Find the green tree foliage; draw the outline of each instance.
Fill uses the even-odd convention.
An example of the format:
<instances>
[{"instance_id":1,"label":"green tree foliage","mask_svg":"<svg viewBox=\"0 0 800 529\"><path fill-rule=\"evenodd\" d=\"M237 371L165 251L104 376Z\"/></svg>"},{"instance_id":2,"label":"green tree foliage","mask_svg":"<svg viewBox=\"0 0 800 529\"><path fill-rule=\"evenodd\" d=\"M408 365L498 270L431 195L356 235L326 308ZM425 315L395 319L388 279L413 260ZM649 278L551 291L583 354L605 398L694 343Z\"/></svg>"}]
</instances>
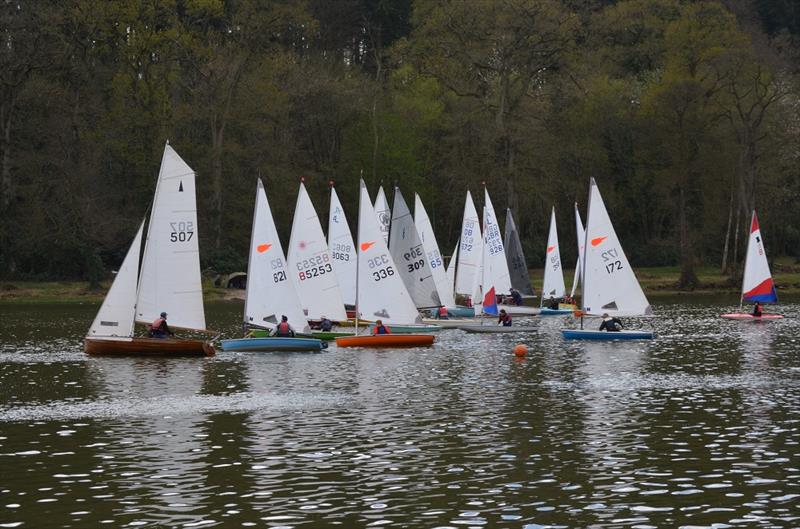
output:
<instances>
[{"instance_id":1,"label":"green tree foliage","mask_svg":"<svg viewBox=\"0 0 800 529\"><path fill-rule=\"evenodd\" d=\"M334 180L351 224L355 223L358 179L362 174L371 190L400 186L409 201L416 190L423 198L445 253L457 242L465 190L471 189L480 206L484 181L498 210L513 208L531 267L542 262L550 207L556 206L565 262L575 257L572 203L584 208L589 176L595 176L634 265L681 265L681 286L693 288L699 264L719 264L734 275L740 266L750 210L758 207L772 255L798 253L800 228L796 205L800 195L800 91L798 80L797 2L720 2L705 0L470 0L264 0L79 0L69 3L11 0L0 7L0 267L0 276L81 278L96 282L118 265L151 199L164 142L168 140L197 172L203 265L221 271L245 269L255 178L263 178L282 237L288 238L299 180L302 176L322 219L327 217L329 183Z\"/></svg>"}]
</instances>

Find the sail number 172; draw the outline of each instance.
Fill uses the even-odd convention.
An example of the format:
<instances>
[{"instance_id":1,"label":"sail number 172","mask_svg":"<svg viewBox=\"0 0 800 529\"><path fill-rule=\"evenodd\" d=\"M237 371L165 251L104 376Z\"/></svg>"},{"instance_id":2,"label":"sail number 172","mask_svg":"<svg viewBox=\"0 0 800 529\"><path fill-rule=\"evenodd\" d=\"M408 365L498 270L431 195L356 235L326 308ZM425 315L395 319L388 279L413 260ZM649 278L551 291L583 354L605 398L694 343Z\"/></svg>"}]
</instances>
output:
<instances>
[{"instance_id":1,"label":"sail number 172","mask_svg":"<svg viewBox=\"0 0 800 529\"><path fill-rule=\"evenodd\" d=\"M605 267L608 274L612 274L614 271L622 269L621 261L617 258L619 257L618 252L616 248L613 248L602 252L601 257L605 263Z\"/></svg>"}]
</instances>

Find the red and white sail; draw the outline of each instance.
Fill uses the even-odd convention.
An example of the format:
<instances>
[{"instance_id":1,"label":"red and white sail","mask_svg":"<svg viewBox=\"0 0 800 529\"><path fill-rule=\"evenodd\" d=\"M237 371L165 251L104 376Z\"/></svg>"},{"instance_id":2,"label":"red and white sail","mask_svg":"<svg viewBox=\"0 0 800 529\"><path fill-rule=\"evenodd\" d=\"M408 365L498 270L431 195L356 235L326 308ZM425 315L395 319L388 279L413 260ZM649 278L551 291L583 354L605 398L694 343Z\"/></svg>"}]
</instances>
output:
<instances>
[{"instance_id":1,"label":"red and white sail","mask_svg":"<svg viewBox=\"0 0 800 529\"><path fill-rule=\"evenodd\" d=\"M751 226L746 257L742 291L742 301L750 302L777 303L777 297L765 251L757 216L754 209L752 215Z\"/></svg>"}]
</instances>

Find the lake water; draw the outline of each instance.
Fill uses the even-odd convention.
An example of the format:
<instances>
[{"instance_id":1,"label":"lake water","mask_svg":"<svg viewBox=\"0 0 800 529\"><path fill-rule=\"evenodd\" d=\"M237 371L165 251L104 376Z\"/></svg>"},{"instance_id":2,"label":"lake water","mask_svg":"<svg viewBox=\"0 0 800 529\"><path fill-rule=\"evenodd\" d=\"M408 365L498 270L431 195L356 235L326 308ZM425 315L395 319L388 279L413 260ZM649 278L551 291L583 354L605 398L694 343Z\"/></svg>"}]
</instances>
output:
<instances>
[{"instance_id":1,"label":"lake water","mask_svg":"<svg viewBox=\"0 0 800 529\"><path fill-rule=\"evenodd\" d=\"M469 335L457 330L441 331L433 348L386 351L330 348L322 354L220 354L209 359L89 358L82 353L82 338L98 307L89 304L0 305L0 527L354 527L651 528L800 527L800 305L784 303L779 310L791 318L767 324L745 324L720 320L717 315L732 308L730 298L655 299L657 341L634 343L565 342L559 332L567 318L537 320L539 333L522 338L503 335ZM209 325L236 337L242 305L221 303L207 306ZM529 357L516 360L511 351L519 341L529 345Z\"/></svg>"}]
</instances>

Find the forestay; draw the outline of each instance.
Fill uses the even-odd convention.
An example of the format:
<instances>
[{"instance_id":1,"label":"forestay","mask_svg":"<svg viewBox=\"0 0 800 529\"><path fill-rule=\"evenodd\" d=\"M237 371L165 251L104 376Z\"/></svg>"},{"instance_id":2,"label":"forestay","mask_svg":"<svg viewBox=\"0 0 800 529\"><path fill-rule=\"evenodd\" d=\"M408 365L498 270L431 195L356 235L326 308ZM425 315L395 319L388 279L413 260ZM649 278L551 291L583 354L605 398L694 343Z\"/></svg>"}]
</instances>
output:
<instances>
[{"instance_id":1,"label":"forestay","mask_svg":"<svg viewBox=\"0 0 800 529\"><path fill-rule=\"evenodd\" d=\"M169 324L174 327L199 330L205 330L205 322L202 293L197 226L195 182L195 173L167 143L164 152L147 233L136 306L136 320L143 323L149 323L155 320L162 311L169 313Z\"/></svg>"},{"instance_id":2,"label":"forestay","mask_svg":"<svg viewBox=\"0 0 800 529\"><path fill-rule=\"evenodd\" d=\"M328 244L332 259L333 267L337 277L344 303L348 305L355 305L355 287L357 270L355 246L345 214L335 189L331 186L331 197L328 230Z\"/></svg>"},{"instance_id":3,"label":"forestay","mask_svg":"<svg viewBox=\"0 0 800 529\"><path fill-rule=\"evenodd\" d=\"M415 193L415 207L414 216L415 224L425 251L441 304L447 307L455 307L452 279L448 279L448 274L445 270L444 263L430 220L419 195Z\"/></svg>"},{"instance_id":4,"label":"forestay","mask_svg":"<svg viewBox=\"0 0 800 529\"><path fill-rule=\"evenodd\" d=\"M375 199L375 208L376 218L380 227L385 243L388 244L390 232L391 217L391 213L386 195L382 186L380 186Z\"/></svg>"},{"instance_id":5,"label":"forestay","mask_svg":"<svg viewBox=\"0 0 800 529\"><path fill-rule=\"evenodd\" d=\"M504 244L509 271L510 275L511 285L522 294L533 295L533 290L518 231L510 208L507 211L504 240Z\"/></svg>"},{"instance_id":6,"label":"forestay","mask_svg":"<svg viewBox=\"0 0 800 529\"><path fill-rule=\"evenodd\" d=\"M480 277L480 268L483 252L483 240L480 228L480 221L470 192L467 190L458 254L455 283L455 294L474 296Z\"/></svg>"},{"instance_id":7,"label":"forestay","mask_svg":"<svg viewBox=\"0 0 800 529\"><path fill-rule=\"evenodd\" d=\"M777 303L777 297L764 247L757 216L755 210L752 214L750 234L748 242L742 289L742 301L748 302Z\"/></svg>"},{"instance_id":8,"label":"forestay","mask_svg":"<svg viewBox=\"0 0 800 529\"><path fill-rule=\"evenodd\" d=\"M247 288L244 315L246 324L273 329L279 321L282 315L286 315L290 324L298 331L309 332L309 327L293 282L288 276L289 271L262 181L258 179L251 236L248 269Z\"/></svg>"},{"instance_id":9,"label":"forestay","mask_svg":"<svg viewBox=\"0 0 800 529\"><path fill-rule=\"evenodd\" d=\"M606 313L612 316L652 315L652 309L642 290L626 257L611 222L594 178L592 177L590 187L586 230L584 280L583 289L582 308L585 313L598 315Z\"/></svg>"},{"instance_id":10,"label":"forestay","mask_svg":"<svg viewBox=\"0 0 800 529\"><path fill-rule=\"evenodd\" d=\"M347 319L339 283L333 268L332 258L316 212L303 183L301 181L298 195L287 257L289 272L298 294L305 314L308 319L320 319L323 315L335 321L342 321Z\"/></svg>"},{"instance_id":11,"label":"forestay","mask_svg":"<svg viewBox=\"0 0 800 529\"><path fill-rule=\"evenodd\" d=\"M541 300L542 304L546 298L552 297L557 299L565 297L565 286L560 257L560 252L554 207L551 212L551 216L548 239L546 249L543 284Z\"/></svg>"},{"instance_id":12,"label":"forestay","mask_svg":"<svg viewBox=\"0 0 800 529\"><path fill-rule=\"evenodd\" d=\"M134 320L139 267L144 221L142 221L111 286L89 330L88 337L133 337Z\"/></svg>"},{"instance_id":13,"label":"forestay","mask_svg":"<svg viewBox=\"0 0 800 529\"><path fill-rule=\"evenodd\" d=\"M358 237L358 268L357 308L360 318L372 321L380 319L385 323L404 324L421 323L421 319L412 299L398 273L394 262L384 240L365 185L362 179L360 186Z\"/></svg>"},{"instance_id":14,"label":"forestay","mask_svg":"<svg viewBox=\"0 0 800 529\"><path fill-rule=\"evenodd\" d=\"M582 284L582 265L584 258L585 232L578 208L578 205L576 201L574 208L576 227L578 253L578 257L576 265L572 288L571 287L570 297L574 297L579 283L580 281Z\"/></svg>"},{"instance_id":15,"label":"forestay","mask_svg":"<svg viewBox=\"0 0 800 529\"><path fill-rule=\"evenodd\" d=\"M487 190L485 190L485 202L483 214L483 244L482 277L481 285L483 294L488 293L493 287L496 295L509 294L511 286L511 281L499 224Z\"/></svg>"},{"instance_id":16,"label":"forestay","mask_svg":"<svg viewBox=\"0 0 800 529\"><path fill-rule=\"evenodd\" d=\"M389 251L395 263L398 267L398 271L414 303L417 308L429 308L442 306L440 300L426 253L409 209L399 189L395 188L391 227L391 235L389 243Z\"/></svg>"}]
</instances>

